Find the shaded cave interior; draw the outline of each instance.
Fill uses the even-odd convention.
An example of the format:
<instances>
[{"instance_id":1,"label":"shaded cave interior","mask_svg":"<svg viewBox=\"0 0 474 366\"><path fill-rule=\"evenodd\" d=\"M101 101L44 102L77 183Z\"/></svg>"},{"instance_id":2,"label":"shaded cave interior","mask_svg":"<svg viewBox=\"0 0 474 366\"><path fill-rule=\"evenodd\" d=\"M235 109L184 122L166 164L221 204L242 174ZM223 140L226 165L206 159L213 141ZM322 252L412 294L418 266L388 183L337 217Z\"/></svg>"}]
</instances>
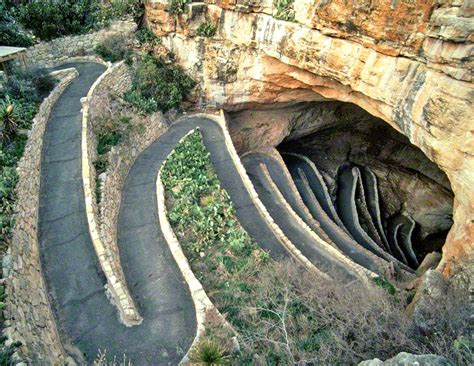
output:
<instances>
[{"instance_id":1,"label":"shaded cave interior","mask_svg":"<svg viewBox=\"0 0 474 366\"><path fill-rule=\"evenodd\" d=\"M427 254L434 251L440 252L453 222L453 193L447 175L406 137L384 121L375 117L354 104L336 101L294 103L253 106L244 109L228 111L230 133L239 154L263 148L274 147L281 153L296 153L308 157L319 170L326 184L332 200L335 201L338 187L338 177L344 167L351 166L368 167L376 175L382 223L386 229L389 222L397 216L411 217L416 223L412 236L413 249L420 263Z\"/></svg>"}]
</instances>

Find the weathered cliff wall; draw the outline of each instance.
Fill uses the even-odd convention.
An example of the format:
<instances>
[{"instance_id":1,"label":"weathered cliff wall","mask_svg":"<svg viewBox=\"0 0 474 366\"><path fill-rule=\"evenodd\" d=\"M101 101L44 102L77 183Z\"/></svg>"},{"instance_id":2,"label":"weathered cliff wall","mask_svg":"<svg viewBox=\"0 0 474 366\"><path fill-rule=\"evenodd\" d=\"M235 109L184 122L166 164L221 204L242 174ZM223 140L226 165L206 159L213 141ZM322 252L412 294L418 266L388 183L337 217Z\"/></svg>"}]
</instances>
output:
<instances>
[{"instance_id":1,"label":"weathered cliff wall","mask_svg":"<svg viewBox=\"0 0 474 366\"><path fill-rule=\"evenodd\" d=\"M474 9L471 1L447 0L360 1L355 2L302 0L294 2L292 22L275 19L276 10L271 0L218 0L187 4L184 13L176 17L166 11L166 0L150 1L146 4L146 21L180 63L200 81L198 103L235 110L283 102L336 100L353 103L385 121L406 136L448 175L454 194L454 223L443 249L443 260L440 268L448 273L452 263L468 261L472 257L474 237L474 126L472 122L474 89L472 81ZM217 28L216 36L210 38L198 37L195 30L205 21L214 23Z\"/></svg>"}]
</instances>

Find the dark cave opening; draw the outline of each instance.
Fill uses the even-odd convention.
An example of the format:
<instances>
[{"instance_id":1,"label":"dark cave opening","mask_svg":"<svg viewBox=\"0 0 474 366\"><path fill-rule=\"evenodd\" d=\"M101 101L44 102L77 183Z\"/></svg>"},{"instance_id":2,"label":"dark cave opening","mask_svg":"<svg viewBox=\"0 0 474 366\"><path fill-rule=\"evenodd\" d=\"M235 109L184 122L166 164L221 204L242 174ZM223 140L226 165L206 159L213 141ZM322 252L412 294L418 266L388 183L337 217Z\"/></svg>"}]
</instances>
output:
<instances>
[{"instance_id":1,"label":"dark cave opening","mask_svg":"<svg viewBox=\"0 0 474 366\"><path fill-rule=\"evenodd\" d=\"M338 179L344 166L368 167L376 176L382 224L388 237L391 225L396 226L392 221L399 221L399 217L413 219L414 225L412 236L413 249L420 264L427 253L441 250L452 223L453 195L448 179L435 163L431 162L419 148L410 143L408 138L383 121L372 116L357 106L346 103L338 103L334 110L334 122L324 125L305 135L289 134L277 148L282 153L297 153L308 157L320 171L333 201L337 201ZM361 217L361 224L366 232L370 233L368 221L363 219L362 210L358 209Z\"/></svg>"},{"instance_id":2,"label":"dark cave opening","mask_svg":"<svg viewBox=\"0 0 474 366\"><path fill-rule=\"evenodd\" d=\"M369 213L364 207L365 203L356 200L356 204L361 226L371 235L380 236L387 243L384 236L398 238L403 241L408 234L410 236L416 261L407 260L414 269L428 253L441 250L452 223L453 201L454 196L448 179L435 163L429 160L419 148L410 143L409 139L382 120L371 115L361 108L353 104L334 101L326 102L311 102L277 105L238 111L230 113L230 131L239 153L275 146L283 157L288 153L301 154L308 158L320 172L332 200L337 207L338 181L343 170L356 168L361 180L360 189L364 190L362 183L372 172L376 180L377 193L380 210L380 228L378 233L367 218ZM363 173L367 167L369 172Z\"/></svg>"}]
</instances>

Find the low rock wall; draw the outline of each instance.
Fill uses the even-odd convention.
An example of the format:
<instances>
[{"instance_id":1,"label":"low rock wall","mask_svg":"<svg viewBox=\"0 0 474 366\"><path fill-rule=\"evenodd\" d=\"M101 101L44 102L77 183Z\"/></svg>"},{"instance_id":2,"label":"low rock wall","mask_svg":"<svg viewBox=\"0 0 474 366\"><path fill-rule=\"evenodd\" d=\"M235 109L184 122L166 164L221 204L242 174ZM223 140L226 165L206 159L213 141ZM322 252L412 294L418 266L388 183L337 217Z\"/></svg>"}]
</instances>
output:
<instances>
[{"instance_id":1,"label":"low rock wall","mask_svg":"<svg viewBox=\"0 0 474 366\"><path fill-rule=\"evenodd\" d=\"M138 27L133 21L115 21L108 27L95 32L88 33L83 35L71 36L67 36L55 39L48 42L42 42L27 49L25 55L21 59L27 64L35 66L51 67L63 63L73 61L78 57L83 58L86 56L94 54L95 47L106 39L111 36L116 36L126 38L130 38Z\"/></svg>"},{"instance_id":2,"label":"low rock wall","mask_svg":"<svg viewBox=\"0 0 474 366\"><path fill-rule=\"evenodd\" d=\"M44 130L53 106L67 86L78 74L75 69L68 69L58 73L61 80L48 97L43 101L35 118L23 156L18 167L19 180L16 190L17 198L15 210L17 214L12 243L3 259L3 272L6 295L6 307L4 311L5 324L4 335L8 337L7 344L19 341L23 344L20 349L20 355L32 359L32 364L38 365L45 364L64 364L68 358L61 344L47 295L47 291L43 278L40 258L38 236L38 218L41 160Z\"/></svg>"}]
</instances>

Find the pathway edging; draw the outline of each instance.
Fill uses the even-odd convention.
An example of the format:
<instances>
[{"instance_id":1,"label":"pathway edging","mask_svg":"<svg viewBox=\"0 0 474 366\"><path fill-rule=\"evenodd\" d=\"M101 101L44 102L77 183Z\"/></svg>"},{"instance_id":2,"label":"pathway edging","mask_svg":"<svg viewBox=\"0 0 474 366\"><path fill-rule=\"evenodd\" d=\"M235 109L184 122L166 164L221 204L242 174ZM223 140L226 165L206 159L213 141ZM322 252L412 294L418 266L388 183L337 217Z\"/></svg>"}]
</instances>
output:
<instances>
[{"instance_id":1,"label":"pathway edging","mask_svg":"<svg viewBox=\"0 0 474 366\"><path fill-rule=\"evenodd\" d=\"M111 294L111 301L117 306L121 320L127 326L139 325L143 320L136 308L125 282L123 280L123 275L114 263L112 255L107 247L103 243L100 233L95 191L93 184L97 178L92 176L95 172L91 160L91 150L96 147L90 146L92 129L89 119L89 105L95 90L105 78L109 74L113 72L115 68L121 65L123 61L114 65L107 63L107 69L94 83L90 89L86 97L81 99L82 107L82 128L81 143L82 165L82 177L84 192L87 218L89 230L93 245L101 266L107 279L107 287Z\"/></svg>"}]
</instances>

